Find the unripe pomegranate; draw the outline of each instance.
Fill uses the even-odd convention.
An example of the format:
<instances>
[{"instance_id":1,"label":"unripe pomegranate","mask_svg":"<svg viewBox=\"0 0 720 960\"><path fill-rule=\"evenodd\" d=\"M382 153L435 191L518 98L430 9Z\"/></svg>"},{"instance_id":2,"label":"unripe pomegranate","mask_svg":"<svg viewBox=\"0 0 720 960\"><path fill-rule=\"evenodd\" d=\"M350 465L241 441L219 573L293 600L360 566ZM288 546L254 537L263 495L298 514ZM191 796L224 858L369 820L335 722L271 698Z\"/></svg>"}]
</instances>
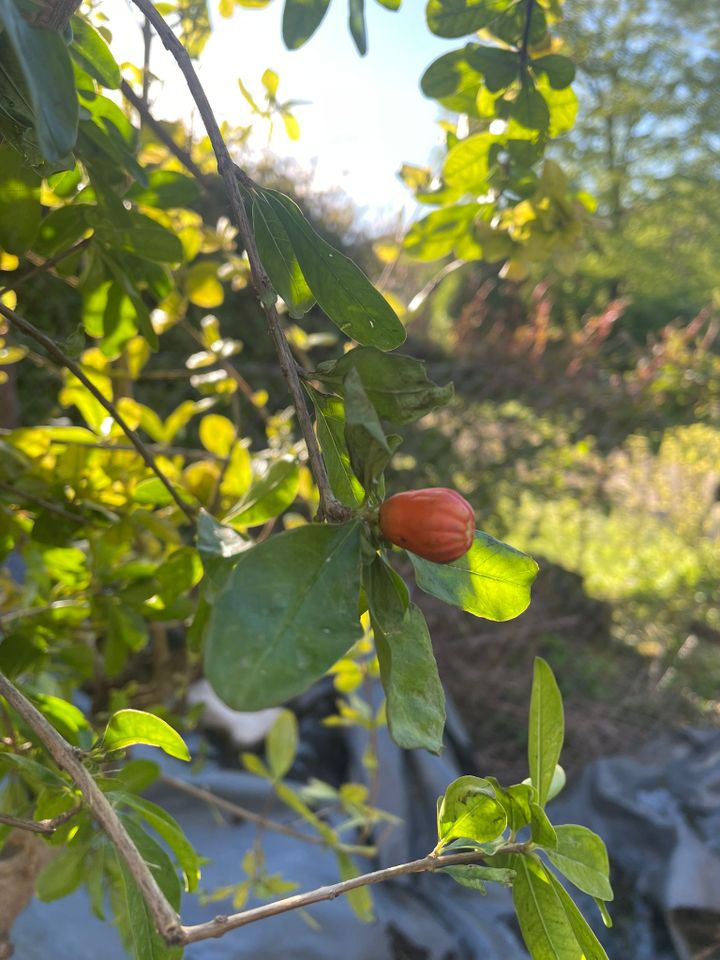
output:
<instances>
[{"instance_id":1,"label":"unripe pomegranate","mask_svg":"<svg viewBox=\"0 0 720 960\"><path fill-rule=\"evenodd\" d=\"M464 555L470 548L474 540L475 518L471 505L456 491L446 488L427 488L397 494L384 501L379 509L379 523L382 534L391 543L404 548L425 559L438 563L448 563Z\"/></svg>"}]
</instances>

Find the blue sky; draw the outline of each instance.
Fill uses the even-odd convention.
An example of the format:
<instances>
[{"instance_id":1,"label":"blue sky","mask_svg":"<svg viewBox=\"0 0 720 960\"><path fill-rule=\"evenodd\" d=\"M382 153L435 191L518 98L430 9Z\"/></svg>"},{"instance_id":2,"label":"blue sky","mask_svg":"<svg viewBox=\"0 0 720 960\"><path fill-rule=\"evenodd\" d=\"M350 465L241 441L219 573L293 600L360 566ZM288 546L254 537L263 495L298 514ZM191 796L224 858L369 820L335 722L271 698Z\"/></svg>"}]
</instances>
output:
<instances>
[{"instance_id":1,"label":"blue sky","mask_svg":"<svg viewBox=\"0 0 720 960\"><path fill-rule=\"evenodd\" d=\"M462 45L462 41L442 41L427 30L422 0L405 0L400 11L392 13L372 0L367 0L369 48L365 58L358 56L347 27L347 0L333 0L323 23L310 41L298 51L288 52L281 41L282 0L275 0L264 10L237 9L231 20L220 18L212 1L213 34L199 62L199 73L218 117L239 125L250 122L249 111L237 87L238 76L258 98L262 95L260 77L267 66L280 75L279 97L311 101L296 111L302 130L301 140L293 144L279 127L273 137L272 150L279 155L295 156L302 166L315 169L315 183L321 188L340 186L361 209L365 223L392 223L401 211L414 208L412 197L395 175L403 162L427 163L440 139L437 104L422 97L418 80L429 63L447 50ZM192 107L179 72L157 41L151 67L165 81L162 91L155 89L155 111L158 116L192 118ZM114 36L113 48L119 60L141 61L140 34L131 10L124 16L106 6ZM267 147L267 129L260 120L252 143L259 152Z\"/></svg>"}]
</instances>

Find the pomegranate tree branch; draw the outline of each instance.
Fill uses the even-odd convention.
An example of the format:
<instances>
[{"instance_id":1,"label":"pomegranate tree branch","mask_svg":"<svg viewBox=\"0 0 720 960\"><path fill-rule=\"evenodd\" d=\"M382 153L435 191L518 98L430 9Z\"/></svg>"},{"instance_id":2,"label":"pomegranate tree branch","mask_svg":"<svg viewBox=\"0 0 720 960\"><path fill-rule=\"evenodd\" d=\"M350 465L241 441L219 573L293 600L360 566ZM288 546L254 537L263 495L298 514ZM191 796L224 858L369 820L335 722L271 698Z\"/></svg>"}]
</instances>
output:
<instances>
[{"instance_id":1,"label":"pomegranate tree branch","mask_svg":"<svg viewBox=\"0 0 720 960\"><path fill-rule=\"evenodd\" d=\"M44 835L51 835L61 826L71 819L82 808L82 804L76 804L69 810L52 818L37 821L20 818L0 813L0 824L10 826L17 829Z\"/></svg>"},{"instance_id":2,"label":"pomegranate tree branch","mask_svg":"<svg viewBox=\"0 0 720 960\"><path fill-rule=\"evenodd\" d=\"M207 132L216 158L218 171L223 181L231 213L248 257L252 279L262 305L279 360L279 364L294 404L300 428L307 447L309 465L319 492L320 501L319 518L341 522L349 517L349 510L335 498L331 488L300 381L294 357L283 330L275 304L276 297L259 255L239 184L239 178L249 185L251 180L234 164L209 101L200 82L190 57L181 42L150 0L132 0L156 30L163 44L173 56L183 74Z\"/></svg>"},{"instance_id":3,"label":"pomegranate tree branch","mask_svg":"<svg viewBox=\"0 0 720 960\"><path fill-rule=\"evenodd\" d=\"M182 935L179 917L168 902L112 806L81 761L73 748L11 681L0 672L0 693L10 707L27 725L43 745L58 767L66 772L82 795L89 811L113 844L138 886L160 934L169 942L177 942L177 938Z\"/></svg>"},{"instance_id":4,"label":"pomegranate tree branch","mask_svg":"<svg viewBox=\"0 0 720 960\"><path fill-rule=\"evenodd\" d=\"M253 908L228 916L218 916L211 921L182 928L182 942L186 944L222 936L228 931L254 922L313 905L317 903L334 899L358 888L383 882L407 875L432 872L446 867L482 863L491 859L489 855L481 851L473 851L441 856L434 854L409 862L368 873L305 893L297 894L269 904ZM502 845L495 853L510 854L526 854L530 848L527 843L508 843Z\"/></svg>"},{"instance_id":5,"label":"pomegranate tree branch","mask_svg":"<svg viewBox=\"0 0 720 960\"><path fill-rule=\"evenodd\" d=\"M297 830L287 824L267 818L197 785L164 774L160 778L161 782L177 790L202 801L239 819L246 821L264 829L279 833L308 844L327 847L327 843L322 837ZM339 844L337 848L346 853L367 856L371 856L376 852L375 848L369 846L346 844Z\"/></svg>"}]
</instances>

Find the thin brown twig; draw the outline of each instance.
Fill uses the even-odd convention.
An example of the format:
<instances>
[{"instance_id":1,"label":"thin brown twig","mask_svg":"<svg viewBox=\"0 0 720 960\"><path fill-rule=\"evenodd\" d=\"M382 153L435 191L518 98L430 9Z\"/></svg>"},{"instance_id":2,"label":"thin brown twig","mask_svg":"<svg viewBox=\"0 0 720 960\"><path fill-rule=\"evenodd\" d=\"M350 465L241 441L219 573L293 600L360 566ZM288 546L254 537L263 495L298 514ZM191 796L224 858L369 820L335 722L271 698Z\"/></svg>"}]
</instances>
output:
<instances>
[{"instance_id":1,"label":"thin brown twig","mask_svg":"<svg viewBox=\"0 0 720 960\"><path fill-rule=\"evenodd\" d=\"M83 796L88 808L97 822L107 835L137 884L159 932L168 943L175 942L182 934L180 919L163 894L148 867L129 836L113 807L81 761L73 748L36 708L4 674L0 673L0 693L9 705L36 735L59 768L65 771Z\"/></svg>"},{"instance_id":2,"label":"thin brown twig","mask_svg":"<svg viewBox=\"0 0 720 960\"><path fill-rule=\"evenodd\" d=\"M2 292L15 291L21 287L25 282L40 273L47 272L64 260L76 253L80 252L86 248L92 240L92 235L79 241L72 246L60 251L51 257L41 262L36 264L33 268L17 277L13 282L1 288Z\"/></svg>"},{"instance_id":3,"label":"thin brown twig","mask_svg":"<svg viewBox=\"0 0 720 960\"><path fill-rule=\"evenodd\" d=\"M69 810L52 818L37 821L14 817L6 814L0 813L0 824L8 825L13 828L44 835L52 835L58 828L66 823L82 809L82 804L78 803Z\"/></svg>"},{"instance_id":4,"label":"thin brown twig","mask_svg":"<svg viewBox=\"0 0 720 960\"><path fill-rule=\"evenodd\" d=\"M216 186L215 181L201 170L199 166L194 162L188 151L177 144L160 122L156 120L150 111L146 102L136 94L128 82L123 80L121 84L121 91L123 95L138 113L142 121L193 176L204 187L211 192Z\"/></svg>"},{"instance_id":5,"label":"thin brown twig","mask_svg":"<svg viewBox=\"0 0 720 960\"><path fill-rule=\"evenodd\" d=\"M323 838L297 830L288 825L261 815L213 793L206 789L168 775L162 775L159 780L169 786L188 795L204 801L208 804L233 816L268 830L279 833L309 844L320 846L328 846ZM374 847L361 845L343 844L339 847L346 853L367 856L372 856L376 851Z\"/></svg>"},{"instance_id":6,"label":"thin brown twig","mask_svg":"<svg viewBox=\"0 0 720 960\"><path fill-rule=\"evenodd\" d=\"M18 329L41 345L50 356L73 373L118 424L145 462L166 488L177 505L194 526L195 516L189 505L184 502L156 462L151 451L135 431L131 429L112 402L105 397L102 393L83 372L80 366L62 350L58 344L19 314L0 302L0 313Z\"/></svg>"},{"instance_id":7,"label":"thin brown twig","mask_svg":"<svg viewBox=\"0 0 720 960\"><path fill-rule=\"evenodd\" d=\"M58 506L52 502L17 489L11 485L0 481L0 490L11 494L16 497L19 503L24 502L32 503L55 514L80 525L83 523L83 519Z\"/></svg>"},{"instance_id":8,"label":"thin brown twig","mask_svg":"<svg viewBox=\"0 0 720 960\"><path fill-rule=\"evenodd\" d=\"M276 297L260 259L240 188L240 182L247 187L252 185L250 178L234 164L212 109L187 51L150 0L133 0L136 6L153 25L166 49L172 54L185 78L192 97L199 111L215 154L219 174L224 182L231 213L248 257L252 279L265 313L271 335L275 344L280 366L293 400L299 425L307 447L309 464L320 495L319 518L340 521L348 519L350 512L333 494L300 381L294 357L284 333L275 304Z\"/></svg>"},{"instance_id":9,"label":"thin brown twig","mask_svg":"<svg viewBox=\"0 0 720 960\"><path fill-rule=\"evenodd\" d=\"M335 899L355 889L383 882L407 875L431 872L451 866L472 864L487 861L490 857L481 851L474 851L442 856L432 854L420 859L369 873L305 893L298 894L272 903L227 916L219 916L208 922L182 927L183 944L187 944L207 939L220 937L230 930L261 920L306 907L321 902ZM506 854L526 854L530 848L527 843L506 843L496 852Z\"/></svg>"}]
</instances>

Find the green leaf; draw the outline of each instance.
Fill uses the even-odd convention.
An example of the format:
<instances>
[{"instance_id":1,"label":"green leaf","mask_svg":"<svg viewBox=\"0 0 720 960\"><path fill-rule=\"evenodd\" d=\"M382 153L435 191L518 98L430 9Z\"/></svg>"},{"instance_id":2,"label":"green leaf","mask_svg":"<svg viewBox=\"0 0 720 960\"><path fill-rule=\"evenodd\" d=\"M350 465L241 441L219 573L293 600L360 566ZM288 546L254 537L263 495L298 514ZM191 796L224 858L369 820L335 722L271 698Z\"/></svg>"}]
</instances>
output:
<instances>
[{"instance_id":1,"label":"green leaf","mask_svg":"<svg viewBox=\"0 0 720 960\"><path fill-rule=\"evenodd\" d=\"M144 829L138 820L127 814L121 814L121 820L134 844L150 869L160 888L172 906L177 910L180 904L181 896L181 887L176 871L165 849L151 836Z\"/></svg>"},{"instance_id":2,"label":"green leaf","mask_svg":"<svg viewBox=\"0 0 720 960\"><path fill-rule=\"evenodd\" d=\"M515 0L491 0L495 11L491 19L491 30L495 37L507 44L519 47L523 41L526 33L528 11L530 15L530 26L527 36L529 46L535 46L545 40L547 33L547 21L544 12L539 3L534 3L529 9L527 2L515 2Z\"/></svg>"},{"instance_id":3,"label":"green leaf","mask_svg":"<svg viewBox=\"0 0 720 960\"><path fill-rule=\"evenodd\" d=\"M175 819L165 809L134 793L110 794L135 810L156 833L168 844L183 872L186 891L191 892L196 889L201 875L199 856Z\"/></svg>"},{"instance_id":4,"label":"green leaf","mask_svg":"<svg viewBox=\"0 0 720 960\"><path fill-rule=\"evenodd\" d=\"M266 740L266 759L270 770L276 780L281 780L291 768L296 756L298 745L298 727L295 715L291 710L284 709L280 713L268 733Z\"/></svg>"},{"instance_id":5,"label":"green leaf","mask_svg":"<svg viewBox=\"0 0 720 960\"><path fill-rule=\"evenodd\" d=\"M546 102L542 94L529 83L524 83L512 105L511 116L519 124L526 129L543 133L547 131L550 120L550 113Z\"/></svg>"},{"instance_id":6,"label":"green leaf","mask_svg":"<svg viewBox=\"0 0 720 960\"><path fill-rule=\"evenodd\" d=\"M222 284L218 278L219 262L214 260L202 260L194 263L187 271L185 275L185 288L188 298L191 303L204 309L213 309L219 306L224 302L225 292ZM216 360L215 356L211 355L212 363Z\"/></svg>"},{"instance_id":7,"label":"green leaf","mask_svg":"<svg viewBox=\"0 0 720 960\"><path fill-rule=\"evenodd\" d=\"M599 898L594 898L596 904L600 912L604 924L606 928L610 928L614 925L612 919L604 901Z\"/></svg>"},{"instance_id":8,"label":"green leaf","mask_svg":"<svg viewBox=\"0 0 720 960\"><path fill-rule=\"evenodd\" d=\"M491 92L496 93L506 88L519 78L521 64L518 52L481 45L468 46L467 54L467 60L472 67L484 76L486 88Z\"/></svg>"},{"instance_id":9,"label":"green leaf","mask_svg":"<svg viewBox=\"0 0 720 960\"><path fill-rule=\"evenodd\" d=\"M358 619L358 598L360 583L360 523L352 522L333 526L306 525L269 538L241 557L216 599L208 627L205 651L205 674L218 695L233 709L256 710L279 704L310 687L363 634Z\"/></svg>"},{"instance_id":10,"label":"green leaf","mask_svg":"<svg viewBox=\"0 0 720 960\"><path fill-rule=\"evenodd\" d=\"M18 772L23 781L36 789L47 787L54 789L67 786L66 782L52 769L24 756L3 752L0 756L0 772L4 765L8 765Z\"/></svg>"},{"instance_id":11,"label":"green leaf","mask_svg":"<svg viewBox=\"0 0 720 960\"><path fill-rule=\"evenodd\" d=\"M528 784L517 784L503 789L494 777L488 777L496 792L496 797L505 810L507 816L509 829L515 833L530 823L531 817L531 801L534 794L533 788Z\"/></svg>"},{"instance_id":12,"label":"green leaf","mask_svg":"<svg viewBox=\"0 0 720 960\"><path fill-rule=\"evenodd\" d=\"M155 506L166 506L174 502L174 499L162 481L157 477L149 477L140 481L135 488L134 493L134 501L139 504ZM188 493L174 485L178 494L186 500L190 500Z\"/></svg>"},{"instance_id":13,"label":"green leaf","mask_svg":"<svg viewBox=\"0 0 720 960\"><path fill-rule=\"evenodd\" d=\"M547 662L536 656L534 664L534 673L530 706L528 740L528 758L531 781L537 792L538 802L541 806L545 805L561 751L564 737L564 716L562 698L553 673Z\"/></svg>"},{"instance_id":14,"label":"green leaf","mask_svg":"<svg viewBox=\"0 0 720 960\"><path fill-rule=\"evenodd\" d=\"M507 818L503 808L496 798L494 788L488 780L473 776L462 776L449 785L439 805L438 812L438 836L440 843L444 844L455 838L465 838L482 843L493 840L500 836L507 826Z\"/></svg>"},{"instance_id":15,"label":"green leaf","mask_svg":"<svg viewBox=\"0 0 720 960\"><path fill-rule=\"evenodd\" d=\"M429 633L422 611L411 603L402 620L384 630L374 623L374 630L382 681L387 701L386 705L388 725L393 740L404 749L423 748L438 755L442 750L445 719L445 700Z\"/></svg>"},{"instance_id":16,"label":"green leaf","mask_svg":"<svg viewBox=\"0 0 720 960\"><path fill-rule=\"evenodd\" d=\"M442 750L445 719L445 699L425 618L419 608L408 602L407 588L396 572L377 555L368 569L365 581L382 681L385 693L388 726L393 740L404 749L424 748L437 755Z\"/></svg>"},{"instance_id":17,"label":"green leaf","mask_svg":"<svg viewBox=\"0 0 720 960\"><path fill-rule=\"evenodd\" d=\"M287 232L264 193L256 192L253 196L253 228L260 258L274 288L287 305L290 316L294 319L301 319L315 303L315 298L309 288L302 273Z\"/></svg>"},{"instance_id":18,"label":"green leaf","mask_svg":"<svg viewBox=\"0 0 720 960\"><path fill-rule=\"evenodd\" d=\"M609 864L606 846L599 836L584 826L570 824L555 827L557 838L557 848L546 851L549 858L558 870L578 888L589 895L605 901L613 900L613 893L609 881Z\"/></svg>"},{"instance_id":19,"label":"green leaf","mask_svg":"<svg viewBox=\"0 0 720 960\"><path fill-rule=\"evenodd\" d=\"M389 303L354 263L320 237L305 218L297 205L285 195L269 190L262 190L262 194L266 197L286 231L306 282L323 311L347 335L361 343L385 350L394 349L405 340L405 330Z\"/></svg>"},{"instance_id":20,"label":"green leaf","mask_svg":"<svg viewBox=\"0 0 720 960\"><path fill-rule=\"evenodd\" d=\"M498 139L489 133L478 133L461 140L449 150L443 165L443 176L447 186L461 188L467 193L475 193L482 192L486 186L489 173L489 154L492 146Z\"/></svg>"},{"instance_id":21,"label":"green leaf","mask_svg":"<svg viewBox=\"0 0 720 960\"><path fill-rule=\"evenodd\" d=\"M140 743L158 747L169 755L182 760L190 760L190 755L182 738L168 723L153 714L133 709L122 709L111 715L101 741L102 748L108 752L124 749L131 745Z\"/></svg>"},{"instance_id":22,"label":"green leaf","mask_svg":"<svg viewBox=\"0 0 720 960\"><path fill-rule=\"evenodd\" d=\"M35 889L36 896L42 901L48 902L65 897L75 890L84 881L84 862L89 849L86 843L77 842L65 848L44 867L36 880Z\"/></svg>"},{"instance_id":23,"label":"green leaf","mask_svg":"<svg viewBox=\"0 0 720 960\"><path fill-rule=\"evenodd\" d=\"M374 916L372 896L368 885L351 890L346 894L348 902L355 916L364 923L370 923L374 921ZM359 876L360 872L348 855L342 851L335 851L341 880L348 880Z\"/></svg>"},{"instance_id":24,"label":"green leaf","mask_svg":"<svg viewBox=\"0 0 720 960\"><path fill-rule=\"evenodd\" d=\"M261 81L269 97L274 98L276 97L279 85L279 76L274 70L267 68L263 73L261 77Z\"/></svg>"},{"instance_id":25,"label":"green leaf","mask_svg":"<svg viewBox=\"0 0 720 960\"><path fill-rule=\"evenodd\" d=\"M456 38L478 31L489 23L498 7L508 6L511 0L429 0L426 10L427 24L432 33L438 36L446 38Z\"/></svg>"},{"instance_id":26,"label":"green leaf","mask_svg":"<svg viewBox=\"0 0 720 960\"><path fill-rule=\"evenodd\" d=\"M50 211L42 220L36 239L32 245L34 252L43 257L49 257L60 250L71 246L81 238L87 229L86 206L78 204L60 207Z\"/></svg>"},{"instance_id":27,"label":"green leaf","mask_svg":"<svg viewBox=\"0 0 720 960\"><path fill-rule=\"evenodd\" d=\"M542 95L548 107L550 119L548 133L549 138L556 138L571 130L574 124L578 109L578 99L572 88L568 87L561 90L554 90L545 77L541 77L537 83L538 90Z\"/></svg>"},{"instance_id":28,"label":"green leaf","mask_svg":"<svg viewBox=\"0 0 720 960\"><path fill-rule=\"evenodd\" d=\"M452 385L440 386L428 379L424 363L409 356L381 351L371 347L360 347L349 351L337 360L321 363L313 376L343 396L343 379L352 368L359 374L363 388L379 416L394 423L404 424L416 421L432 410L448 403L453 395Z\"/></svg>"},{"instance_id":29,"label":"green leaf","mask_svg":"<svg viewBox=\"0 0 720 960\"><path fill-rule=\"evenodd\" d=\"M530 67L537 73L544 73L547 77L551 87L557 90L563 89L571 85L575 77L575 66L570 58L557 54L550 54L530 61Z\"/></svg>"},{"instance_id":30,"label":"green leaf","mask_svg":"<svg viewBox=\"0 0 720 960\"><path fill-rule=\"evenodd\" d=\"M476 531L474 542L467 554L452 563L437 564L409 553L415 572L418 586L426 592L477 616L496 621L504 621L516 617L526 609L530 601L530 587L538 571L537 563L530 557L480 531Z\"/></svg>"},{"instance_id":31,"label":"green leaf","mask_svg":"<svg viewBox=\"0 0 720 960\"><path fill-rule=\"evenodd\" d=\"M61 698L51 695L39 694L33 698L39 710L62 735L75 745L79 745L79 734L90 730L89 724L84 714L73 704Z\"/></svg>"},{"instance_id":32,"label":"green leaf","mask_svg":"<svg viewBox=\"0 0 720 960\"><path fill-rule=\"evenodd\" d=\"M229 456L237 435L237 431L235 425L225 417L217 414L208 414L202 418L198 426L199 439L205 448L219 457L225 458Z\"/></svg>"},{"instance_id":33,"label":"green leaf","mask_svg":"<svg viewBox=\"0 0 720 960\"><path fill-rule=\"evenodd\" d=\"M365 0L349 0L349 28L357 49L361 56L365 55L367 51L367 37L365 17Z\"/></svg>"},{"instance_id":34,"label":"green leaf","mask_svg":"<svg viewBox=\"0 0 720 960\"><path fill-rule=\"evenodd\" d=\"M116 89L120 87L122 77L118 66L104 38L88 21L76 15L71 18L73 41L70 48L73 56L83 69L106 88Z\"/></svg>"},{"instance_id":35,"label":"green leaf","mask_svg":"<svg viewBox=\"0 0 720 960\"><path fill-rule=\"evenodd\" d=\"M485 882L495 882L507 886L512 886L515 875L514 871L510 869L478 865L474 864L468 864L441 868L443 872L448 874L461 885L479 891L482 895L486 894Z\"/></svg>"},{"instance_id":36,"label":"green leaf","mask_svg":"<svg viewBox=\"0 0 720 960\"><path fill-rule=\"evenodd\" d=\"M342 385L345 398L345 438L353 471L360 481L366 491L370 491L374 483L386 467L392 455L392 451L374 408L365 392L358 372L352 367L346 375Z\"/></svg>"},{"instance_id":37,"label":"green leaf","mask_svg":"<svg viewBox=\"0 0 720 960\"><path fill-rule=\"evenodd\" d=\"M480 213L486 209L486 205L474 203L454 204L431 213L413 224L403 239L403 248L408 255L417 260L425 262L439 259L448 255L473 233L473 223Z\"/></svg>"},{"instance_id":38,"label":"green leaf","mask_svg":"<svg viewBox=\"0 0 720 960\"><path fill-rule=\"evenodd\" d=\"M253 541L240 535L236 530L219 522L203 509L199 512L197 524L197 545L205 572L204 584L207 601L212 601L215 592L221 588L239 556L253 546Z\"/></svg>"},{"instance_id":39,"label":"green leaf","mask_svg":"<svg viewBox=\"0 0 720 960\"><path fill-rule=\"evenodd\" d=\"M299 484L299 469L294 459L284 457L269 464L265 473L254 478L250 487L239 503L232 508L224 520L231 521L236 526L252 527L262 524L279 515L290 506L296 498Z\"/></svg>"},{"instance_id":40,"label":"green leaf","mask_svg":"<svg viewBox=\"0 0 720 960\"><path fill-rule=\"evenodd\" d=\"M31 246L39 230L41 215L40 192L41 179L24 161L21 155L7 143L0 143L0 248L12 254L20 256Z\"/></svg>"},{"instance_id":41,"label":"green leaf","mask_svg":"<svg viewBox=\"0 0 720 960\"><path fill-rule=\"evenodd\" d=\"M71 59L64 41L57 31L33 26L24 16L15 0L0 0L0 19L10 40L26 83L33 112L35 129L41 151L48 162L54 164L64 160L75 146L78 127L78 103Z\"/></svg>"},{"instance_id":42,"label":"green leaf","mask_svg":"<svg viewBox=\"0 0 720 960\"><path fill-rule=\"evenodd\" d=\"M283 41L288 49L295 50L302 46L315 32L324 17L329 5L330 0L285 0L285 6L283 12L282 31Z\"/></svg>"},{"instance_id":43,"label":"green leaf","mask_svg":"<svg viewBox=\"0 0 720 960\"><path fill-rule=\"evenodd\" d=\"M583 960L608 960L607 954L594 933L578 908L562 885L546 867L545 872L563 908L583 955Z\"/></svg>"},{"instance_id":44,"label":"green leaf","mask_svg":"<svg viewBox=\"0 0 720 960\"><path fill-rule=\"evenodd\" d=\"M513 901L524 941L533 960L582 960L582 953L562 902L540 863L534 856L513 855L508 859L516 874L513 886Z\"/></svg>"},{"instance_id":45,"label":"green leaf","mask_svg":"<svg viewBox=\"0 0 720 960\"><path fill-rule=\"evenodd\" d=\"M125 196L139 204L169 209L187 207L195 203L201 195L200 187L195 180L178 171L170 170L154 170L149 172L146 186L136 183L131 188Z\"/></svg>"},{"instance_id":46,"label":"green leaf","mask_svg":"<svg viewBox=\"0 0 720 960\"><path fill-rule=\"evenodd\" d=\"M179 960L182 952L181 948L171 948L166 945L157 932L147 904L133 877L114 849L110 848L106 853L120 875L120 882L111 884L110 891L117 922L124 942L135 960ZM126 817L122 820L133 841L171 905L178 909L180 896L179 883L165 851L132 820Z\"/></svg>"},{"instance_id":47,"label":"green leaf","mask_svg":"<svg viewBox=\"0 0 720 960\"><path fill-rule=\"evenodd\" d=\"M547 850L555 850L558 846L558 838L556 832L547 815L543 807L536 803L531 801L529 805L531 814L531 834L533 842L541 846Z\"/></svg>"},{"instance_id":48,"label":"green leaf","mask_svg":"<svg viewBox=\"0 0 720 960\"><path fill-rule=\"evenodd\" d=\"M341 399L323 394L306 383L306 388L312 399L316 414L316 426L318 438L333 494L343 503L354 508L360 506L364 500L364 489L352 470L349 453L345 439L345 408Z\"/></svg>"},{"instance_id":49,"label":"green leaf","mask_svg":"<svg viewBox=\"0 0 720 960\"><path fill-rule=\"evenodd\" d=\"M477 48L478 44L467 44L464 48L444 54L432 63L425 71L420 81L421 89L424 95L437 100L449 110L461 111L471 107L473 113L478 90L483 80L482 74L471 65L470 53Z\"/></svg>"},{"instance_id":50,"label":"green leaf","mask_svg":"<svg viewBox=\"0 0 720 960\"><path fill-rule=\"evenodd\" d=\"M401 4L401 0L377 0L378 3L385 8L392 11L396 11L400 8Z\"/></svg>"},{"instance_id":51,"label":"green leaf","mask_svg":"<svg viewBox=\"0 0 720 960\"><path fill-rule=\"evenodd\" d=\"M100 238L114 249L118 248L154 262L180 263L184 257L182 243L177 235L149 217L134 210L124 211L121 218L115 220L111 226L99 226L97 231Z\"/></svg>"}]
</instances>

